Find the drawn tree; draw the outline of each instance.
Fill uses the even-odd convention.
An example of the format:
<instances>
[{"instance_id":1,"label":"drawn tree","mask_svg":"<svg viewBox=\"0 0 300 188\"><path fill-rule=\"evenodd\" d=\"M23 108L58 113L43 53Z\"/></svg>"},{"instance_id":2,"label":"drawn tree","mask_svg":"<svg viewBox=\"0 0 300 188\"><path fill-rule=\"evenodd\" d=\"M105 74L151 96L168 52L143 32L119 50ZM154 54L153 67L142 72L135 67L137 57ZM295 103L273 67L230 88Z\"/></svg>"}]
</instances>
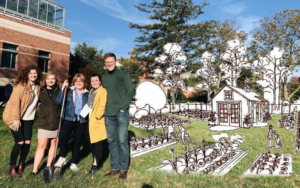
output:
<instances>
[{"instance_id":1,"label":"drawn tree","mask_svg":"<svg viewBox=\"0 0 300 188\"><path fill-rule=\"evenodd\" d=\"M159 69L155 69L153 76L159 77L163 78L163 79L162 83L164 87L170 87L172 104L175 104L175 89L181 87L182 89L185 85L184 86L184 81L178 79L179 75L185 68L182 64L182 62L186 61L186 57L181 51L181 47L179 44L175 43L166 43L168 44L164 45L164 49L165 55L164 54L159 56L160 57L155 58L155 62L167 66L167 69L163 71L163 70Z\"/></svg>"},{"instance_id":2,"label":"drawn tree","mask_svg":"<svg viewBox=\"0 0 300 188\"><path fill-rule=\"evenodd\" d=\"M215 61L215 56L212 54L206 51L205 54L204 52L201 59L203 66L202 68L197 70L196 75L205 78L204 83L201 83L196 85L196 89L208 90L207 91L209 92L207 94L208 102L210 101L211 87L212 84L217 84L218 80L218 77L214 74L216 74L215 71L211 65L211 63Z\"/></svg>"},{"instance_id":3,"label":"drawn tree","mask_svg":"<svg viewBox=\"0 0 300 188\"><path fill-rule=\"evenodd\" d=\"M264 97L268 99L270 103L274 105L277 104L281 104L281 91L282 79L286 76L290 75L292 73L291 72L290 68L283 65L283 59L282 57L284 52L279 47L275 47L273 50L268 53L265 57L261 57L257 60L253 62L253 65L256 71L255 70L254 74L260 75L262 79L257 81L257 84L261 85L263 88Z\"/></svg>"},{"instance_id":4,"label":"drawn tree","mask_svg":"<svg viewBox=\"0 0 300 188\"><path fill-rule=\"evenodd\" d=\"M246 53L246 49L244 45L240 44L240 40L234 39L236 40L231 40L227 42L227 47L225 52L221 56L224 61L226 61L226 63L224 62L219 66L221 70L224 74L222 75L222 79L226 81L228 85L235 86L236 86L237 82L236 82L242 71L242 68L250 69L251 68L251 64L247 62Z\"/></svg>"},{"instance_id":5,"label":"drawn tree","mask_svg":"<svg viewBox=\"0 0 300 188\"><path fill-rule=\"evenodd\" d=\"M284 59L282 63L292 71L293 70L297 72L296 66L300 66L300 9L285 9L283 10L269 15L259 20L259 23L255 25L252 31L253 35L253 39L249 48L254 59L264 56L269 52L275 47L278 47L284 51L282 58ZM290 86L288 84L288 74L282 80L282 85L283 96L285 100L290 100L290 98L293 94L293 90L289 90Z\"/></svg>"},{"instance_id":6,"label":"drawn tree","mask_svg":"<svg viewBox=\"0 0 300 188\"><path fill-rule=\"evenodd\" d=\"M159 111L164 108L167 102L166 100L166 96L164 92L161 87L153 82L149 81L145 81L139 83L136 89L135 100L136 98L135 105L137 109L137 110L134 115L137 118L141 118L142 116L146 116L151 114L151 111L155 113L154 118L154 122L156 122L155 118ZM154 136L157 136L156 129L156 123L154 123Z\"/></svg>"}]
</instances>

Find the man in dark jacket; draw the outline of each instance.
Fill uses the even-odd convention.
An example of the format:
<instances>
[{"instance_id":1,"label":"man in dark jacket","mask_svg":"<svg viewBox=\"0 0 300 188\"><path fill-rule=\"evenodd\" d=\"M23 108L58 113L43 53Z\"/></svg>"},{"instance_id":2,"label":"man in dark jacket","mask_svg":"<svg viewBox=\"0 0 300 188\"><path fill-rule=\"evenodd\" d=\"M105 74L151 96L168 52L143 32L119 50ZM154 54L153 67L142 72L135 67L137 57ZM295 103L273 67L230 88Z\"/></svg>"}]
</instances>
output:
<instances>
[{"instance_id":1,"label":"man in dark jacket","mask_svg":"<svg viewBox=\"0 0 300 188\"><path fill-rule=\"evenodd\" d=\"M127 173L129 165L129 155L130 153L128 139L129 112L129 106L133 97L134 93L132 82L128 73L116 67L116 58L115 54L111 53L104 54L105 65L108 71L108 74L105 74L102 78L102 82L103 86L107 91L107 101L104 114L105 118L105 125L107 133L107 139L109 146L111 165L111 169L109 173L105 174L105 176L113 176L119 174L118 180L125 180L127 177Z\"/></svg>"},{"instance_id":2,"label":"man in dark jacket","mask_svg":"<svg viewBox=\"0 0 300 188\"><path fill-rule=\"evenodd\" d=\"M5 91L4 95L5 99L4 100L0 106L1 109L5 103L6 104L8 101L12 93L13 87L12 88L13 80L9 80L11 81L6 85L5 86Z\"/></svg>"}]
</instances>

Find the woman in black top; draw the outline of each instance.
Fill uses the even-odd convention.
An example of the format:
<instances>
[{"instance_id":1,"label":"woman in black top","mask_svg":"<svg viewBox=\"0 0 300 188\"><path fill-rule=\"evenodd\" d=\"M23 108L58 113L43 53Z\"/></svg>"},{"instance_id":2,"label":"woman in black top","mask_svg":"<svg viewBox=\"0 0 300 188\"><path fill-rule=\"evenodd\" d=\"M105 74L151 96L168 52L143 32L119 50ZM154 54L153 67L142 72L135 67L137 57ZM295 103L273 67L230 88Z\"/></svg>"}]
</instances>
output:
<instances>
[{"instance_id":1,"label":"woman in black top","mask_svg":"<svg viewBox=\"0 0 300 188\"><path fill-rule=\"evenodd\" d=\"M53 160L56 138L59 125L60 111L60 106L55 104L55 101L59 91L59 88L57 84L56 74L50 71L46 76L45 80L41 89L39 99L41 103L39 116L38 121L38 146L36 151L34 160L33 169L31 175L36 175L39 166L43 158L46 147L49 139L51 144L48 155L47 165L46 169L50 167Z\"/></svg>"}]
</instances>

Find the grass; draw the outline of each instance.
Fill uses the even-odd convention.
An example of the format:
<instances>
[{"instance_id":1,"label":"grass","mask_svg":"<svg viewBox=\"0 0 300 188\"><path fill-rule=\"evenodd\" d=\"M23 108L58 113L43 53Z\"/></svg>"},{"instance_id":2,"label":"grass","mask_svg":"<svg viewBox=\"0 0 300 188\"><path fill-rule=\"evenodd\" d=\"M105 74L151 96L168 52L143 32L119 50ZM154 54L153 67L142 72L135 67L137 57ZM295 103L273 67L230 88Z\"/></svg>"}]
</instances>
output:
<instances>
[{"instance_id":1,"label":"grass","mask_svg":"<svg viewBox=\"0 0 300 188\"><path fill-rule=\"evenodd\" d=\"M182 175L170 173L153 171L147 171L147 169L160 165L164 159L171 159L172 157L168 147L137 158L131 159L129 172L127 181L117 182L117 177L109 178L103 178L104 173L108 172L110 168L109 157L104 164L104 168L93 175L86 174L92 165L92 157L89 151L86 141L82 147L81 160L78 165L81 171L75 173L68 169L69 165L65 168L62 179L49 184L45 184L42 177L43 173L43 168L46 162L46 158L43 159L39 174L35 177L28 176L31 172L35 150L37 146L37 133L36 124L34 124L33 136L30 153L27 159L25 171L22 178L12 178L7 175L10 152L14 142L12 135L8 132L8 128L2 121L2 109L0 112L0 147L0 187L96 187L168 187L177 188L188 187L281 187L300 187L300 158L294 153L295 135L295 130L289 131L279 128L277 123L281 116L276 114L269 123L274 125L276 130L280 135L284 146L279 152L292 154L293 174L289 177L271 177L249 178L243 178L242 174L246 171L261 151L268 151L268 142L266 136L268 132L268 127L262 128L243 129L227 132L230 136L236 133L239 133L245 136L244 143L239 147L248 149L248 154L225 175L221 177ZM187 132L191 135L191 140L195 140L200 144L203 138L209 142L213 142L212 135L217 133L208 130L207 123L191 120L192 124L185 125ZM142 130L129 126L129 133L131 136L135 134L139 137L144 137L153 134L153 130L149 131ZM183 152L181 144L174 145L176 155L180 155ZM67 158L71 159L71 152L69 152ZM158 134L161 134L161 130L158 130ZM273 149L273 152L278 152Z\"/></svg>"}]
</instances>

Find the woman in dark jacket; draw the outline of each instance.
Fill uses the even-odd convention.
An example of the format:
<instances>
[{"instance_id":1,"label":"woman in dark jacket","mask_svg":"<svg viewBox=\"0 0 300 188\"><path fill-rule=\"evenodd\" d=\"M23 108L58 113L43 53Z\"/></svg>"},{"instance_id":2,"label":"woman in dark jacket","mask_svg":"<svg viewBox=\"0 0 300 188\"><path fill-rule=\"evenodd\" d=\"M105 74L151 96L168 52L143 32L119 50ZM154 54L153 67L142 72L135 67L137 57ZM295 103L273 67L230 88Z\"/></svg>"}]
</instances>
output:
<instances>
[{"instance_id":1,"label":"woman in dark jacket","mask_svg":"<svg viewBox=\"0 0 300 188\"><path fill-rule=\"evenodd\" d=\"M46 168L50 167L53 160L57 133L58 128L59 124L60 110L60 106L55 104L55 101L59 91L59 88L57 83L56 74L50 71L46 76L45 80L41 88L40 93L39 99L41 104L39 116L38 121L38 146L36 151L34 160L33 169L31 175L36 175L38 171L38 168L43 158L46 147L49 139L51 143L48 155L47 165Z\"/></svg>"}]
</instances>

